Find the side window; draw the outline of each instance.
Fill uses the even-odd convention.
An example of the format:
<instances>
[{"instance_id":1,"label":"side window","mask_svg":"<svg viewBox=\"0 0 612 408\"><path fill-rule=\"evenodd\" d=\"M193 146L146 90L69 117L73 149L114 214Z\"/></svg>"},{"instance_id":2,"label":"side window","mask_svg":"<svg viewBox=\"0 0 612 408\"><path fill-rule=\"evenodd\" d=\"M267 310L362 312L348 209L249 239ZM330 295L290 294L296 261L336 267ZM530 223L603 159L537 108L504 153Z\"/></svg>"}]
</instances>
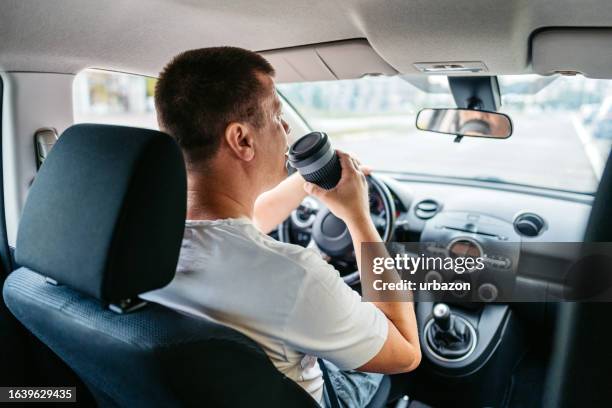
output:
<instances>
[{"instance_id":1,"label":"side window","mask_svg":"<svg viewBox=\"0 0 612 408\"><path fill-rule=\"evenodd\" d=\"M75 123L99 123L121 125L158 129L155 113L153 97L156 79L149 77L105 71L93 70L86 70L79 73L75 78L73 87L74 117Z\"/></svg>"}]
</instances>

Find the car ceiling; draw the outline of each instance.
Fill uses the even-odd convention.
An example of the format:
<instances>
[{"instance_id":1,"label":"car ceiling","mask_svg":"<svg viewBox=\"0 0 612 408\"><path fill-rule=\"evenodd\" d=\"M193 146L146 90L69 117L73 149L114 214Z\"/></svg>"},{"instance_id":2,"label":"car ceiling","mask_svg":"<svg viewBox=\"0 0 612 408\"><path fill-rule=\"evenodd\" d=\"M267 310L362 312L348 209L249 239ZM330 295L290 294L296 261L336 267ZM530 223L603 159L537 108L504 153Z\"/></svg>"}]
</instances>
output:
<instances>
[{"instance_id":1,"label":"car ceiling","mask_svg":"<svg viewBox=\"0 0 612 408\"><path fill-rule=\"evenodd\" d=\"M409 74L417 72L412 64L421 61L483 61L493 74L514 74L530 72L529 39L533 32L543 27L606 27L612 25L612 2L608 0L472 0L468 1L446 0L242 0L238 1L184 0L119 0L111 1L87 0L4 0L0 6L0 69L7 71L23 71L75 73L85 68L100 68L155 76L172 56L183 50L209 46L232 45L260 51L349 39L366 38L377 53L397 71Z\"/></svg>"}]
</instances>

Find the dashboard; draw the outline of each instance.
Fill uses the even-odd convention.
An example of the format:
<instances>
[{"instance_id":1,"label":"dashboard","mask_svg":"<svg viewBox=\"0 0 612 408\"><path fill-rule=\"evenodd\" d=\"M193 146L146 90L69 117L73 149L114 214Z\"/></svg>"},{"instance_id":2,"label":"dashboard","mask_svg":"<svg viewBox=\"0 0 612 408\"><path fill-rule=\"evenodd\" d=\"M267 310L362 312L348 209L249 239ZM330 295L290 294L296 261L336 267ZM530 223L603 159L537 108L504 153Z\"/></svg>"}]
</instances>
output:
<instances>
[{"instance_id":1,"label":"dashboard","mask_svg":"<svg viewBox=\"0 0 612 408\"><path fill-rule=\"evenodd\" d=\"M422 176L379 174L379 178L384 182L392 194L395 206L395 229L392 241L432 243L424 248L432 253L452 255L466 254L470 256L484 255L488 268L495 274L478 282L480 301L503 301L508 288L519 288L529 296L523 301L547 301L561 296L564 275L560 272L573 261L573 251L583 239L592 206L593 196L559 191L551 191L496 183L444 180ZM304 246L310 243L311 226L320 203L309 196L292 214L286 226L291 242ZM382 215L384 208L373 195L370 205L375 225ZM334 265L341 271L355 271L355 266L346 260ZM431 277L438 280L447 278L438 274Z\"/></svg>"},{"instance_id":2,"label":"dashboard","mask_svg":"<svg viewBox=\"0 0 612 408\"><path fill-rule=\"evenodd\" d=\"M403 200L407 211L398 218L395 240L399 241L415 241L436 243L438 247L433 251L454 251L460 243L461 251L477 251L480 255L484 254L488 269L493 271L494 276L480 278L478 295L482 301L504 301L503 288L513 288L512 301L551 301L562 297L565 272L575 260L582 242L592 207L593 196L523 187L475 182L463 184L434 180L385 177L385 181L391 191Z\"/></svg>"},{"instance_id":3,"label":"dashboard","mask_svg":"<svg viewBox=\"0 0 612 408\"><path fill-rule=\"evenodd\" d=\"M442 299L439 294L429 297L431 293L413 292L419 335L425 363L410 381L409 394L435 405L441 386L456 390L453 395L479 396L478 391L466 384L477 384L478 390L482 388L481 378L492 380L486 387L492 395L504 395L504 384L495 379L511 376L516 361L525 358L524 345L536 345L546 351L550 349L555 326L558 321L558 302L565 297L568 280L566 272L576 260L577 253L573 253L583 241L593 202L594 196L483 181L458 180L415 175L377 174L377 178L384 183L392 197L395 215L393 235L387 248L392 255L395 246L418 257L412 249L443 257L481 258L487 267L481 271L467 270L459 275L443 268L425 269L422 278L427 282L455 283L460 280L471 283L471 289L464 291L447 290ZM462 321L469 330L471 342L466 354L454 359L442 356L435 340L436 324L435 307L444 303L452 317L448 321ZM281 227L289 241L304 246L313 246L312 231L322 204L309 196ZM322 255L334 266L349 285L359 292L362 288L361 282L349 283L346 278L357 272L354 256L336 257ZM382 205L379 199L371 195L370 208L376 227L388 205ZM477 396L465 406L489 406Z\"/></svg>"}]
</instances>

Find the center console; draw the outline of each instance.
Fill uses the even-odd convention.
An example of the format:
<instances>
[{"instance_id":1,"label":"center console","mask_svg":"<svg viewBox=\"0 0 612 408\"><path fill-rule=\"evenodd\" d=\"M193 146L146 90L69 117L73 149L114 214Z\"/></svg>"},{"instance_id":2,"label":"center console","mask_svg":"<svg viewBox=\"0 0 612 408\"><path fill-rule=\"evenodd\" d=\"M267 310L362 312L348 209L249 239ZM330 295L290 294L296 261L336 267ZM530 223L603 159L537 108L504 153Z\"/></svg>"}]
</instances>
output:
<instances>
[{"instance_id":1,"label":"center console","mask_svg":"<svg viewBox=\"0 0 612 408\"><path fill-rule=\"evenodd\" d=\"M461 293L454 293L455 301L502 302L510 300L513 295L521 249L521 238L514 229L512 223L489 216L467 212L453 211L446 211L441 213L426 223L420 238L424 254L429 256L481 258L484 268L479 270L468 270L467 273L458 274L452 271L437 270L428 272L424 279L448 282L465 282L470 284L473 289L466 297Z\"/></svg>"},{"instance_id":2,"label":"center console","mask_svg":"<svg viewBox=\"0 0 612 408\"><path fill-rule=\"evenodd\" d=\"M468 270L460 274L452 271L432 270L426 272L425 281L434 280L445 282L468 282L472 289L469 293L456 292L442 298L428 299L421 297L416 305L416 312L423 358L421 365L409 382L409 396L436 407L467 407L502 406L511 389L511 375L525 351L522 328L509 306L501 302L511 299L514 289L520 255L521 238L511 223L491 216L459 211L443 211L425 223L420 239L420 244L424 254L433 257L469 257L481 259L485 267L480 270Z\"/></svg>"},{"instance_id":3,"label":"center console","mask_svg":"<svg viewBox=\"0 0 612 408\"><path fill-rule=\"evenodd\" d=\"M421 366L409 383L409 396L436 407L464 407L502 406L508 392L512 373L524 350L521 343L522 335L519 325L508 306L503 304L454 304L419 302L416 306L416 311L423 357Z\"/></svg>"}]
</instances>

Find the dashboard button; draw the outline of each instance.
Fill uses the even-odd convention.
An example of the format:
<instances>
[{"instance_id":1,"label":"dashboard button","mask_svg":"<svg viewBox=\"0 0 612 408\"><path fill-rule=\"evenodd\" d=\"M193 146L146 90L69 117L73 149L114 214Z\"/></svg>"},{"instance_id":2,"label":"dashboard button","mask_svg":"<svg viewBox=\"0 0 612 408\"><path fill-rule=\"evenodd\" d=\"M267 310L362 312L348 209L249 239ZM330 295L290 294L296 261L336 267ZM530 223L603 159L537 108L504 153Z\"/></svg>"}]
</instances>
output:
<instances>
[{"instance_id":1,"label":"dashboard button","mask_svg":"<svg viewBox=\"0 0 612 408\"><path fill-rule=\"evenodd\" d=\"M480 285L478 289L478 294L480 299L485 302L491 302L498 298L498 290L496 286L490 283L485 283L481 285Z\"/></svg>"},{"instance_id":2,"label":"dashboard button","mask_svg":"<svg viewBox=\"0 0 612 408\"><path fill-rule=\"evenodd\" d=\"M427 272L425 276L425 282L430 283L436 281L440 283L443 282L443 278L440 272L433 270L428 272Z\"/></svg>"}]
</instances>

